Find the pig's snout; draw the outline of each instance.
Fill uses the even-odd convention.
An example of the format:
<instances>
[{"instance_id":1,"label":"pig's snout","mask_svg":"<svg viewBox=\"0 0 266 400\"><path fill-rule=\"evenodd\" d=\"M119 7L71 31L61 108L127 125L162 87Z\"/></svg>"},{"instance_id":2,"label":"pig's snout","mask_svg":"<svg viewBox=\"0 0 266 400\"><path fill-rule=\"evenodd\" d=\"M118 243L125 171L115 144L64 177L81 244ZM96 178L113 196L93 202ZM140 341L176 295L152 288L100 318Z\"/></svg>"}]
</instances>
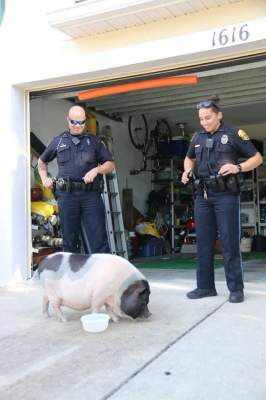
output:
<instances>
[{"instance_id":1,"label":"pig's snout","mask_svg":"<svg viewBox=\"0 0 266 400\"><path fill-rule=\"evenodd\" d=\"M147 319L151 317L152 314L149 310L147 306L144 310L143 314L139 317L142 319Z\"/></svg>"}]
</instances>

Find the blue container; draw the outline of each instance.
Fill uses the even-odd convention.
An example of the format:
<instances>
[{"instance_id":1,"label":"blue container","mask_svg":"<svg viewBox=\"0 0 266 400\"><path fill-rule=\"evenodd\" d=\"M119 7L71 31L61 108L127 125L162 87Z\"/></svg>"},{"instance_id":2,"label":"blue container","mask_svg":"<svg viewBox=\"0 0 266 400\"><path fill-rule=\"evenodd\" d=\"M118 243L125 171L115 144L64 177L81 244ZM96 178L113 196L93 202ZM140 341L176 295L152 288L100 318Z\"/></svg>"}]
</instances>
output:
<instances>
[{"instance_id":1,"label":"blue container","mask_svg":"<svg viewBox=\"0 0 266 400\"><path fill-rule=\"evenodd\" d=\"M137 255L139 257L146 257L161 256L163 251L163 241L160 239L155 238L151 238L150 240L145 243L141 244L138 246Z\"/></svg>"},{"instance_id":2,"label":"blue container","mask_svg":"<svg viewBox=\"0 0 266 400\"><path fill-rule=\"evenodd\" d=\"M175 139L168 142L159 142L159 150L164 154L174 155L184 157L186 156L189 145L189 141L185 139Z\"/></svg>"}]
</instances>

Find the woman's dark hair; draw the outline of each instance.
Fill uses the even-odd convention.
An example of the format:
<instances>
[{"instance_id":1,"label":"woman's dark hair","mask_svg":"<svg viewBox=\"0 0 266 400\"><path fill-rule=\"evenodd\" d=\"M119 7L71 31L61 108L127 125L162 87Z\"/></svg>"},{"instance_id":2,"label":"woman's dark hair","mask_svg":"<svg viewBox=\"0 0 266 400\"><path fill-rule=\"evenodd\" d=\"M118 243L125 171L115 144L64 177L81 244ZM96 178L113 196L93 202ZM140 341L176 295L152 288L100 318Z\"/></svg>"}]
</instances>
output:
<instances>
[{"instance_id":1,"label":"woman's dark hair","mask_svg":"<svg viewBox=\"0 0 266 400\"><path fill-rule=\"evenodd\" d=\"M197 105L197 109L199 110L202 108L210 108L216 113L220 112L221 111L218 103L219 103L220 100L218 96L217 95L213 95L215 96L211 96L209 99L199 102Z\"/></svg>"}]
</instances>

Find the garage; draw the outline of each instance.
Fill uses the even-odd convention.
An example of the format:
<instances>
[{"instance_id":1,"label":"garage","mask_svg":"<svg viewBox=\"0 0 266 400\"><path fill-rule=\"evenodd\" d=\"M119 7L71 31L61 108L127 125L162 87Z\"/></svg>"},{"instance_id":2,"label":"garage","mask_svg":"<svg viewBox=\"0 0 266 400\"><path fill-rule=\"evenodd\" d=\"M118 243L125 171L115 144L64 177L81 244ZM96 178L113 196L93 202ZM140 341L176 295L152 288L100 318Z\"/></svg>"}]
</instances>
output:
<instances>
[{"instance_id":1,"label":"garage","mask_svg":"<svg viewBox=\"0 0 266 400\"><path fill-rule=\"evenodd\" d=\"M184 253L195 253L195 237L193 219L193 199L191 188L181 184L180 179L186 147L195 131L200 128L196 110L196 103L218 94L226 123L240 128L246 131L257 147L265 156L266 102L266 64L264 54L219 62L165 71L101 82L87 83L30 92L30 117L31 147L36 153L32 155L31 188L36 188L36 158L42 146L46 146L53 137L66 129L66 115L70 106L76 104L83 105L90 116L88 129L102 138L113 152L116 165L116 172L119 189L119 199L123 213L126 250L130 258L171 257ZM242 193L241 214L243 245L243 251L251 250L252 237L266 235L265 205L266 199L266 173L265 166L261 166L256 172L247 174L244 189ZM60 249L60 225L50 223L44 214L40 217L35 209L32 235L34 252L40 255ZM197 83L155 87L151 86L159 80L195 76ZM110 95L115 88L133 84L141 84L139 89ZM56 165L52 163L48 168L52 176L56 176ZM94 97L93 92L105 89L107 95ZM147 82L151 84L149 89L140 88ZM49 219L56 220L55 214L51 214ZM117 245L113 252L118 252ZM139 129L141 135L135 133Z\"/></svg>"},{"instance_id":2,"label":"garage","mask_svg":"<svg viewBox=\"0 0 266 400\"><path fill-rule=\"evenodd\" d=\"M197 101L210 95L219 94L227 123L244 128L253 139L263 141L265 123L262 110L265 100L263 74L265 58L265 2L261 0L170 0L166 3L159 0L131 0L71 1L46 2L41 6L30 0L31 13L21 3L7 6L1 24L1 45L5 54L10 54L2 63L1 88L0 100L6 116L1 122L5 146L1 147L2 181L6 182L2 202L1 223L5 228L1 249L2 258L5 266L0 275L0 284L30 278L32 268L32 247L31 188L36 184L31 176L31 163L33 168L39 153L30 158L30 131L37 142L45 147L51 138L65 129L65 115L69 106L77 103L79 93L95 89L100 90L123 84L129 84L152 80L196 76L199 83L191 85L146 88L136 92L118 93L81 102L94 114L100 134L107 127L113 138L121 205L123 204L123 191L131 192L131 202L139 213L146 218L148 211L147 197L156 188L149 170L133 175L129 171L143 169L143 155L131 142L128 131L128 120L130 116L138 118L144 114L148 124L148 133L154 132L158 120L165 120L171 127L173 141L189 140L198 123L195 108ZM250 200L252 194L246 193L246 201L251 204L247 205L242 219L258 234L262 232L264 208ZM177 239L171 234L166 255L179 254L176 243L180 232L176 232ZM179 216L170 221L171 229L182 222ZM160 178L170 172L162 169ZM251 193L257 193L257 182ZM56 173L51 164L51 174ZM180 172L180 165L173 169ZM14 18L17 22L14 32ZM185 200L185 191L181 197Z\"/></svg>"}]
</instances>

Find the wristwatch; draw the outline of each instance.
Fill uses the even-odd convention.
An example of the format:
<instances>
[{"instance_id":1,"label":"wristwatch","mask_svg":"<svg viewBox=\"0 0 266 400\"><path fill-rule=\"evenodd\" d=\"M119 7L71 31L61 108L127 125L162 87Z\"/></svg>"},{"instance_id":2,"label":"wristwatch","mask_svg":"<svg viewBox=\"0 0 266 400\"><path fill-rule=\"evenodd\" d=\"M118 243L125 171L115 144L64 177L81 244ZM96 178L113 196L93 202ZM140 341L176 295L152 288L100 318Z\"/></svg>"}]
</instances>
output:
<instances>
[{"instance_id":1,"label":"wristwatch","mask_svg":"<svg viewBox=\"0 0 266 400\"><path fill-rule=\"evenodd\" d=\"M242 166L239 164L236 165L238 169L238 173L242 172Z\"/></svg>"}]
</instances>

